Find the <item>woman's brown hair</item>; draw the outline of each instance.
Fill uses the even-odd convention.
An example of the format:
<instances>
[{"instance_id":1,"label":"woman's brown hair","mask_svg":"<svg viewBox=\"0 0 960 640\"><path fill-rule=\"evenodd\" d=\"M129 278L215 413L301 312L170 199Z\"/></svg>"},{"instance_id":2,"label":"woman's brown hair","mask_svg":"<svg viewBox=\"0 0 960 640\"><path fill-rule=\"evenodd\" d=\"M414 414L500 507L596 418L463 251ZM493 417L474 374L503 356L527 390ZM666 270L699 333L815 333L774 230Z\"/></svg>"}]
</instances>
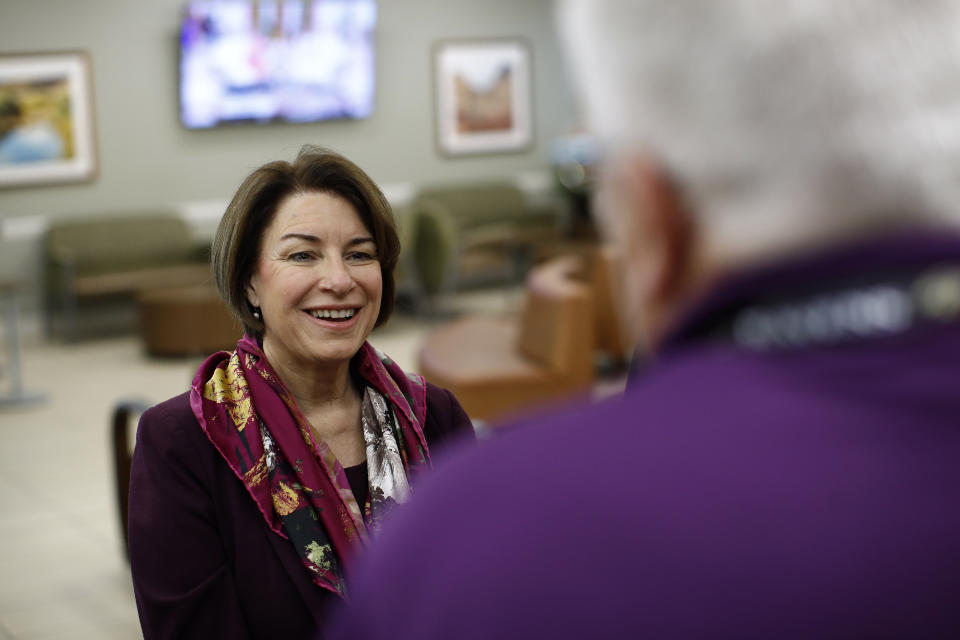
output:
<instances>
[{"instance_id":1,"label":"woman's brown hair","mask_svg":"<svg viewBox=\"0 0 960 640\"><path fill-rule=\"evenodd\" d=\"M211 249L212 268L219 292L233 313L237 316L247 333L262 337L265 328L262 320L255 318L247 297L246 290L260 254L262 237L282 202L294 194L318 192L336 195L351 203L374 239L382 275L382 300L375 327L386 322L394 308L395 292L394 272L400 250L400 244L391 208L382 192L368 175L354 163L338 153L325 148L307 145L302 148L293 163L282 161L270 162L257 169L244 180L228 206L218 226Z\"/></svg>"}]
</instances>

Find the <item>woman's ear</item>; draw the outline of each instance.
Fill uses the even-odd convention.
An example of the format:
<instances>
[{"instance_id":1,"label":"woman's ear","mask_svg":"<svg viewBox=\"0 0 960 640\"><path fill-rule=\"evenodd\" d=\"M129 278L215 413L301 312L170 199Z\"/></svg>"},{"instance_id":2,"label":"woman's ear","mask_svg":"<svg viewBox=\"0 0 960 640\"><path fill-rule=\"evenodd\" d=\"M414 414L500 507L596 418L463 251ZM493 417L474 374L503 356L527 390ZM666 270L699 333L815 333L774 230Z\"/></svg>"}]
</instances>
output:
<instances>
[{"instance_id":1,"label":"woman's ear","mask_svg":"<svg viewBox=\"0 0 960 640\"><path fill-rule=\"evenodd\" d=\"M255 286L252 277L246 287L246 295L248 303L254 307L258 308L261 306L259 302L259 297L257 294Z\"/></svg>"}]
</instances>

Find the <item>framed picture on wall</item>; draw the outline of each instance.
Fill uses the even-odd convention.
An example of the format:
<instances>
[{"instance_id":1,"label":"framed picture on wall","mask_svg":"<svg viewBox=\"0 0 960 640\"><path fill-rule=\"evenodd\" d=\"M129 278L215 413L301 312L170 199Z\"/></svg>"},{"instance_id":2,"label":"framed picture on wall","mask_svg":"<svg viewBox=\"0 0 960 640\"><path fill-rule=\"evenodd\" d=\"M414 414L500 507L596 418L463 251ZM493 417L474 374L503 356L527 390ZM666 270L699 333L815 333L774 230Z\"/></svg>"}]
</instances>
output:
<instances>
[{"instance_id":1,"label":"framed picture on wall","mask_svg":"<svg viewBox=\"0 0 960 640\"><path fill-rule=\"evenodd\" d=\"M81 52L60 52L56 53L0 54L0 187L8 187L90 180L96 175L96 159L90 66L89 57Z\"/></svg>"},{"instance_id":2,"label":"framed picture on wall","mask_svg":"<svg viewBox=\"0 0 960 640\"><path fill-rule=\"evenodd\" d=\"M433 52L437 143L441 153L448 155L525 151L533 142L531 59L529 47L520 39L481 40L442 41L435 45Z\"/></svg>"}]
</instances>

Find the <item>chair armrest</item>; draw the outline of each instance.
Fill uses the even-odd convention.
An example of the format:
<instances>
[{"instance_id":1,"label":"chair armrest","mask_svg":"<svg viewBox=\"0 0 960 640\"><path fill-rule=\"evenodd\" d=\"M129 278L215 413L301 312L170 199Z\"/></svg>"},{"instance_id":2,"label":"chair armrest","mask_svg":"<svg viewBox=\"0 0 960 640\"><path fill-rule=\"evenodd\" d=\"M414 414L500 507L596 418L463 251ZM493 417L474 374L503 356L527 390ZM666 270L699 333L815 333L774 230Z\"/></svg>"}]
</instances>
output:
<instances>
[{"instance_id":1,"label":"chair armrest","mask_svg":"<svg viewBox=\"0 0 960 640\"><path fill-rule=\"evenodd\" d=\"M460 253L460 235L456 224L447 213L446 208L441 205L422 201L413 215L413 262L423 290L430 295L437 293L448 283L453 276L454 265Z\"/></svg>"}]
</instances>

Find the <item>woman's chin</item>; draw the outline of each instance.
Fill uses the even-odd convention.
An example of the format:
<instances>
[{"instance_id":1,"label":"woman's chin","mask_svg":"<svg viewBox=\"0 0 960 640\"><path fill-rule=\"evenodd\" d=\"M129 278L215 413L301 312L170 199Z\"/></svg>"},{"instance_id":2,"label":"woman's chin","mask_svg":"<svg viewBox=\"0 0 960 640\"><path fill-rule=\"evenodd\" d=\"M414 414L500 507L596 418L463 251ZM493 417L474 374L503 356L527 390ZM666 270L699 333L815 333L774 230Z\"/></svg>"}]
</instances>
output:
<instances>
[{"instance_id":1,"label":"woman's chin","mask_svg":"<svg viewBox=\"0 0 960 640\"><path fill-rule=\"evenodd\" d=\"M319 365L324 364L336 365L349 362L358 352L365 341L365 337L357 336L344 336L339 339L328 339L319 344L310 345L306 352L309 359Z\"/></svg>"}]
</instances>

